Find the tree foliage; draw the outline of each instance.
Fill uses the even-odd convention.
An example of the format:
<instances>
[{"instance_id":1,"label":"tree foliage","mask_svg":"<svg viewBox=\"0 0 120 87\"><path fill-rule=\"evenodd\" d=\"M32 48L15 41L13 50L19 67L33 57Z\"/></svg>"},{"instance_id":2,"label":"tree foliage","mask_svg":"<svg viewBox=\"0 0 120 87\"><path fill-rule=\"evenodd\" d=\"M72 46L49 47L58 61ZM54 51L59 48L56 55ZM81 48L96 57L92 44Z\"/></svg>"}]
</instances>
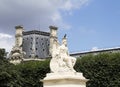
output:
<instances>
[{"instance_id":1,"label":"tree foliage","mask_svg":"<svg viewBox=\"0 0 120 87\"><path fill-rule=\"evenodd\" d=\"M15 66L16 70L20 72L21 72L21 76L24 80L23 85L22 83L22 87L42 87L42 82L39 81L41 80L47 75L45 74L50 72L49 65L49 60L45 60L47 61L32 61L24 62L20 64Z\"/></svg>"},{"instance_id":2,"label":"tree foliage","mask_svg":"<svg viewBox=\"0 0 120 87\"><path fill-rule=\"evenodd\" d=\"M5 54L5 50L3 51L4 50L0 50L0 87L42 87L42 82L39 81L44 78L47 72L48 73L50 72L49 65L49 59L44 61L31 61L23 62L17 65L14 65L9 62L5 57L4 54Z\"/></svg>"},{"instance_id":3,"label":"tree foliage","mask_svg":"<svg viewBox=\"0 0 120 87\"><path fill-rule=\"evenodd\" d=\"M50 71L49 67L48 63L49 65L49 60L45 60L47 61L34 61L24 62L20 64L16 65L11 64L7 61L3 61L7 63L2 65L4 66L0 67L0 87L42 87L42 82L39 81L41 80L45 77L46 73L49 73Z\"/></svg>"},{"instance_id":4,"label":"tree foliage","mask_svg":"<svg viewBox=\"0 0 120 87\"><path fill-rule=\"evenodd\" d=\"M5 50L6 49L1 49L0 47L0 59L4 57L6 53Z\"/></svg>"},{"instance_id":5,"label":"tree foliage","mask_svg":"<svg viewBox=\"0 0 120 87\"><path fill-rule=\"evenodd\" d=\"M92 55L88 55L81 58L77 58L77 61L75 66L75 70L78 72L82 72L85 77L90 80L87 83L87 87L120 87L120 53L102 53L104 54ZM9 61L5 58L4 57L3 52L2 54L0 50L0 87L43 87L41 82L39 81L41 80L47 75L45 74L50 72L49 64L50 60L48 59L44 61L29 61L23 62L17 65L14 65L8 62Z\"/></svg>"},{"instance_id":6,"label":"tree foliage","mask_svg":"<svg viewBox=\"0 0 120 87\"><path fill-rule=\"evenodd\" d=\"M13 69L14 65L10 63L9 62L5 57L5 53L6 53L4 49L0 49L0 87L21 87L20 84L21 86L20 82L20 78L21 80L19 73L20 72L16 72L18 71Z\"/></svg>"},{"instance_id":7,"label":"tree foliage","mask_svg":"<svg viewBox=\"0 0 120 87\"><path fill-rule=\"evenodd\" d=\"M81 58L78 58L75 68L77 71L82 72L83 72L84 76L88 79L90 80L87 83L87 87L120 87L120 53L101 53L103 54L93 55L89 55L85 56L80 59Z\"/></svg>"}]
</instances>

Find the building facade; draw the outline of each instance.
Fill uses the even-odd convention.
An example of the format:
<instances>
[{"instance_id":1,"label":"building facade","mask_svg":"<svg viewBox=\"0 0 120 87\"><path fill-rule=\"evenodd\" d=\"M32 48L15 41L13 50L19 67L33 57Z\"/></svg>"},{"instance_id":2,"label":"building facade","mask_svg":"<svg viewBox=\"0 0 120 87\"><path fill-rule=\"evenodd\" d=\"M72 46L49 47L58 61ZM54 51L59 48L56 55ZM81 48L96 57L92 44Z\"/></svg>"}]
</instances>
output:
<instances>
[{"instance_id":1,"label":"building facade","mask_svg":"<svg viewBox=\"0 0 120 87\"><path fill-rule=\"evenodd\" d=\"M49 48L50 42L49 41L50 33L41 31L33 30L31 31L29 31L23 32L23 36L22 49L26 54L25 53L24 58L40 58L41 59L50 57L49 56Z\"/></svg>"},{"instance_id":2,"label":"building facade","mask_svg":"<svg viewBox=\"0 0 120 87\"><path fill-rule=\"evenodd\" d=\"M15 38L15 44L12 49L9 56L10 62L16 64L22 62L20 61L33 60L45 59L49 57L50 57L49 49L50 43L50 33L48 32L40 31L36 30L26 31L25 32L22 26L16 26L15 29L16 29Z\"/></svg>"},{"instance_id":3,"label":"building facade","mask_svg":"<svg viewBox=\"0 0 120 87\"><path fill-rule=\"evenodd\" d=\"M102 53L109 53L120 52L120 47L116 47L112 48L100 49L88 51L79 52L70 54L70 55L75 57L78 58L91 54L96 55Z\"/></svg>"},{"instance_id":4,"label":"building facade","mask_svg":"<svg viewBox=\"0 0 120 87\"><path fill-rule=\"evenodd\" d=\"M15 40L15 44L12 49L10 53L10 62L16 64L22 62L20 61L32 60L36 60L50 58L51 56L50 57L51 52L52 48L51 50L53 44L53 40L58 38L57 35L57 27L53 26L48 27L50 28L50 32L38 31L39 30L24 31L23 27L21 26L16 26L15 29L16 29ZM94 54L95 55L100 53L109 52L109 53L114 52L120 52L120 47L118 47L114 48L100 49L89 51L79 52L75 53L71 53L70 55L77 58L80 57L90 54Z\"/></svg>"}]
</instances>

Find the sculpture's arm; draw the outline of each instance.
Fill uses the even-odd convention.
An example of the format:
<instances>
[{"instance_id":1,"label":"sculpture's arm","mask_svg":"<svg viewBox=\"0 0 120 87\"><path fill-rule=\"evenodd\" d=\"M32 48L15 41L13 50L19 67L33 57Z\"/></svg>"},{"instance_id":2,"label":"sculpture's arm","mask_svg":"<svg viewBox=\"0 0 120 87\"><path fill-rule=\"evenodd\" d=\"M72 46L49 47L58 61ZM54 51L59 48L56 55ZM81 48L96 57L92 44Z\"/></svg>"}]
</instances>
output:
<instances>
[{"instance_id":1,"label":"sculpture's arm","mask_svg":"<svg viewBox=\"0 0 120 87\"><path fill-rule=\"evenodd\" d=\"M69 57L69 54L68 47L66 52Z\"/></svg>"}]
</instances>

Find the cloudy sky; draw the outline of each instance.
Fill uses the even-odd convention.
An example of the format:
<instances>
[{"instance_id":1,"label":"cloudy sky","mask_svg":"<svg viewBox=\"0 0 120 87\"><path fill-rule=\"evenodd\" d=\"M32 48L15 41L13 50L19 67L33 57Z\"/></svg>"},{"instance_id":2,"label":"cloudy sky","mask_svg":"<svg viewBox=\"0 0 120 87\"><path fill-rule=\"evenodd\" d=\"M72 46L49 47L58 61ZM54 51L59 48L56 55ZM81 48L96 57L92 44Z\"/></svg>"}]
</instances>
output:
<instances>
[{"instance_id":1,"label":"cloudy sky","mask_svg":"<svg viewBox=\"0 0 120 87\"><path fill-rule=\"evenodd\" d=\"M67 34L68 40L68 45L70 52L78 52L87 50L91 50L93 48L105 48L120 47L120 0L0 0L0 48L5 48L8 52L14 44L14 37L15 31L14 27L17 25L23 25L25 30L26 31L35 29L38 30L45 31L49 31L49 26L52 25L59 27L58 33L59 39L60 41L64 34Z\"/></svg>"}]
</instances>

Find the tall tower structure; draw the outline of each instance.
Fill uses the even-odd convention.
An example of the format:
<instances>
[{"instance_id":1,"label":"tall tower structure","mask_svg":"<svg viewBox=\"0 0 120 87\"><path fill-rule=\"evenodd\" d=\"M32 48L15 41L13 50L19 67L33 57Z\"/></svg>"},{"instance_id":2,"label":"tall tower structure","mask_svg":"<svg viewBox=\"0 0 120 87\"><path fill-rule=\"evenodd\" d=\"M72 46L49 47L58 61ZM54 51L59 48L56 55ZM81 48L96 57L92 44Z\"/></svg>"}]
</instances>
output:
<instances>
[{"instance_id":1,"label":"tall tower structure","mask_svg":"<svg viewBox=\"0 0 120 87\"><path fill-rule=\"evenodd\" d=\"M39 30L24 31L23 27L21 26L16 26L15 29L16 30L15 35L15 44L12 49L10 53L9 59L10 57L10 62L16 64L21 62L22 61L36 60L41 59L39 60L44 59L51 57L50 56L49 48L50 46L50 32L38 31ZM52 37L55 38L57 38L57 27L52 26L50 27L51 31L51 37ZM51 44L53 40L52 38L51 38Z\"/></svg>"},{"instance_id":2,"label":"tall tower structure","mask_svg":"<svg viewBox=\"0 0 120 87\"><path fill-rule=\"evenodd\" d=\"M57 36L57 32L58 28L54 26L49 26L50 30L50 44L49 51L51 55L51 51L53 50L51 50L53 47L53 40L56 39L56 41L58 37Z\"/></svg>"},{"instance_id":3,"label":"tall tower structure","mask_svg":"<svg viewBox=\"0 0 120 87\"><path fill-rule=\"evenodd\" d=\"M23 59L24 52L22 50L22 46L23 34L22 36L23 31L23 27L21 26L16 26L15 29L16 29L15 40L15 44L12 49L10 53L10 62L14 64L20 63Z\"/></svg>"},{"instance_id":4,"label":"tall tower structure","mask_svg":"<svg viewBox=\"0 0 120 87\"><path fill-rule=\"evenodd\" d=\"M23 27L21 26L16 26L15 29L16 29L15 42L15 46L21 47L20 46L22 45L23 37L23 33L22 35L23 31Z\"/></svg>"}]
</instances>

